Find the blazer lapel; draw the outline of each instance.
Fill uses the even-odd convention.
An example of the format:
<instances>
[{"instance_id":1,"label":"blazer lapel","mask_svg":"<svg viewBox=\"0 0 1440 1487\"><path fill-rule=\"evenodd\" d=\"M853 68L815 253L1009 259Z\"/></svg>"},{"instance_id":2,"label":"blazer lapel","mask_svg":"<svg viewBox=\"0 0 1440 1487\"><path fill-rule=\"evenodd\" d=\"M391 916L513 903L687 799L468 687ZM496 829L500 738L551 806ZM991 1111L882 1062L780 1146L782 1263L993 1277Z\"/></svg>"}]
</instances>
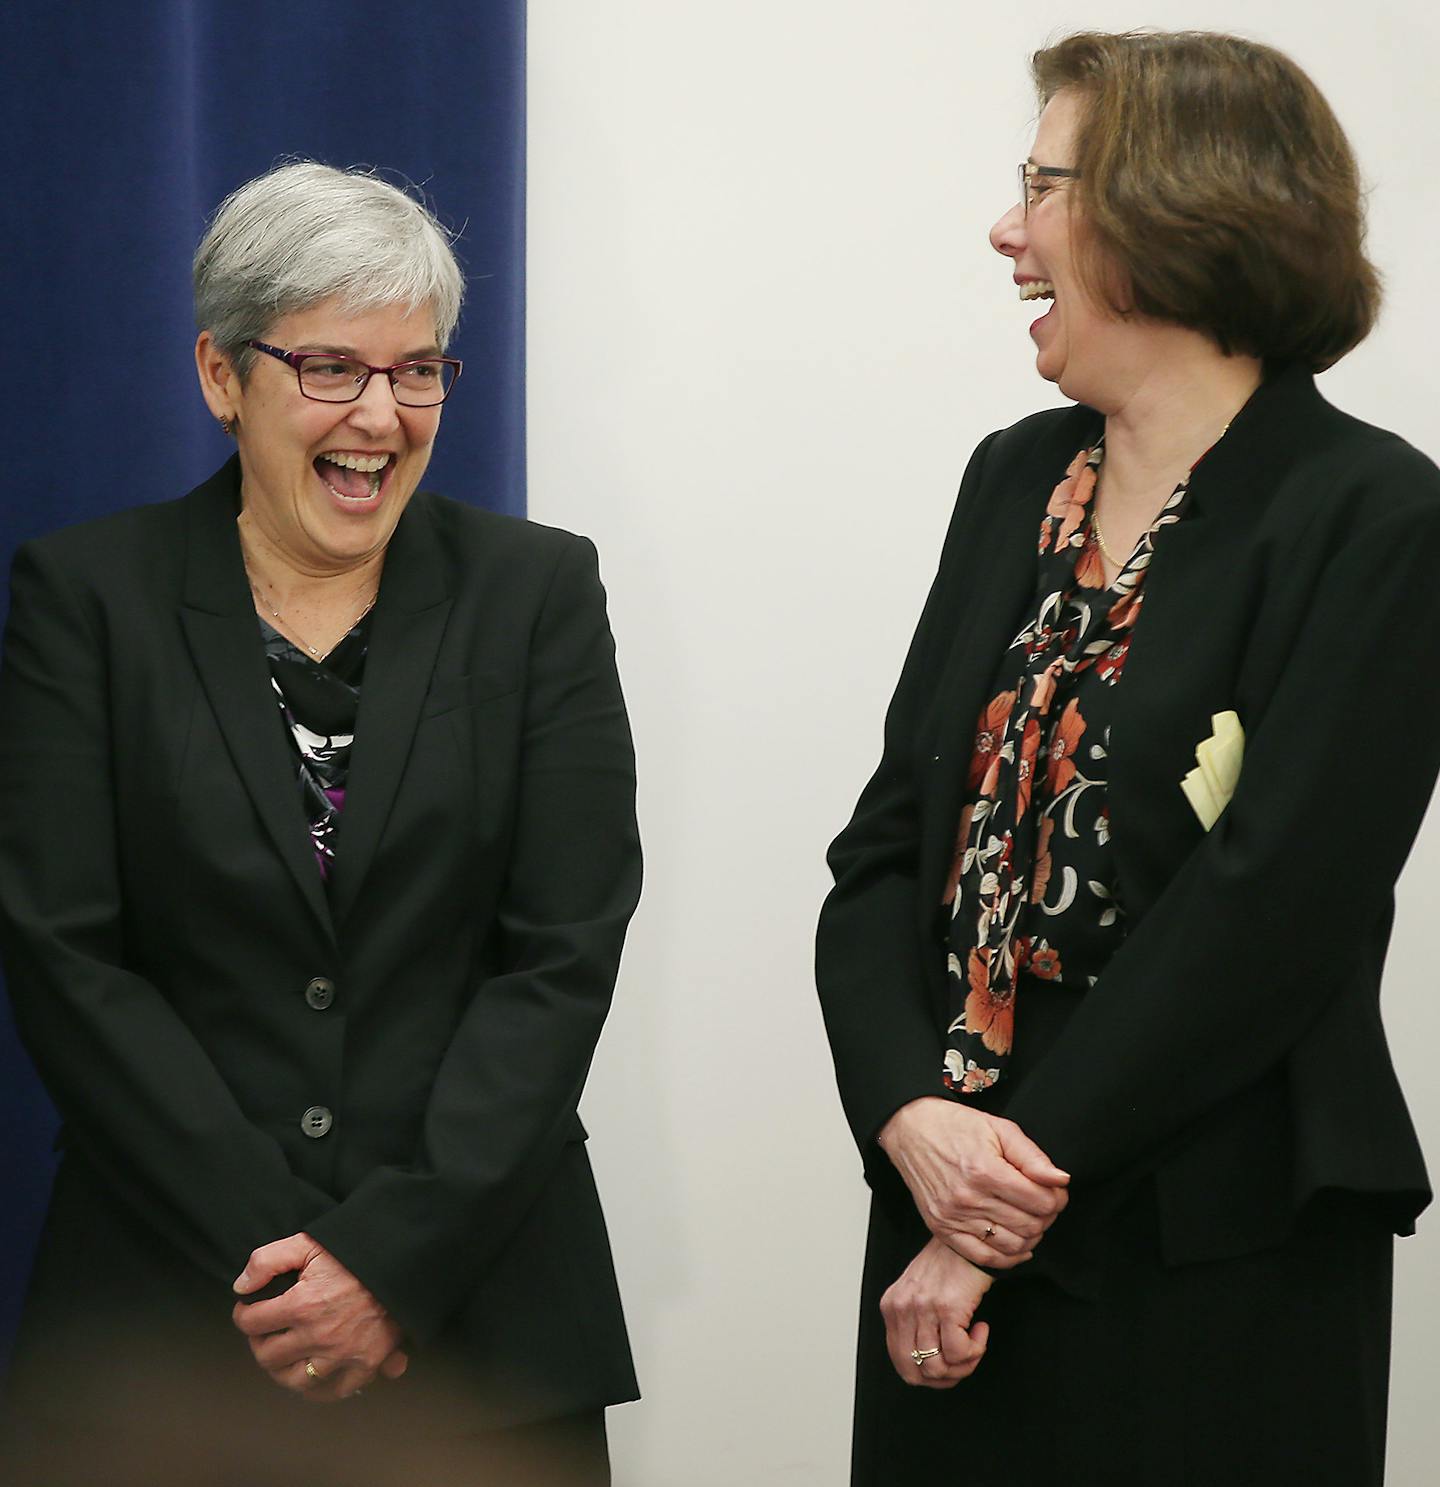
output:
<instances>
[{"instance_id":1,"label":"blazer lapel","mask_svg":"<svg viewBox=\"0 0 1440 1487\"><path fill-rule=\"evenodd\" d=\"M417 495L403 516L388 546L379 595L375 606L359 706L346 801L339 828L333 897L336 924L342 924L353 905L377 849L401 779L452 604L443 554L425 505L426 497Z\"/></svg>"},{"instance_id":2,"label":"blazer lapel","mask_svg":"<svg viewBox=\"0 0 1440 1487\"><path fill-rule=\"evenodd\" d=\"M977 496L997 512L987 537L974 544L971 567L980 570L971 600L960 615L951 649L935 691L937 712L929 726L930 784L922 809L921 884L934 887L934 909L938 912L943 884L950 869L977 719L993 684L998 664L1036 598L1038 575L1037 540L1047 501L1076 453L1099 433L1098 415L1079 407L1048 437L1030 442L1014 459L1005 458L998 444L991 457L995 471Z\"/></svg>"},{"instance_id":3,"label":"blazer lapel","mask_svg":"<svg viewBox=\"0 0 1440 1487\"><path fill-rule=\"evenodd\" d=\"M294 764L278 713L235 525L239 504L239 458L234 458L188 498L186 563L181 619L187 642L232 759L260 819L322 929L333 940L331 918L303 812Z\"/></svg>"}]
</instances>

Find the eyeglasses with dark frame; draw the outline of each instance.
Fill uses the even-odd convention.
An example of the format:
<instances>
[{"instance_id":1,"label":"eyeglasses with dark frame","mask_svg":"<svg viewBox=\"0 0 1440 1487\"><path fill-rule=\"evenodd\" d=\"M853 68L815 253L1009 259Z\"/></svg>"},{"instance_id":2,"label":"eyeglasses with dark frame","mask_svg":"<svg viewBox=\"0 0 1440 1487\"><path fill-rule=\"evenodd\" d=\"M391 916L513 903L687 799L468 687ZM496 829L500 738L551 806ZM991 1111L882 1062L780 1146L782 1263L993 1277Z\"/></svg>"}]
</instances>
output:
<instances>
[{"instance_id":1,"label":"eyeglasses with dark frame","mask_svg":"<svg viewBox=\"0 0 1440 1487\"><path fill-rule=\"evenodd\" d=\"M1044 197L1035 191L1037 180L1060 179L1079 179L1082 173L1075 169L1038 165L1027 161L1019 165L1019 201L1022 206L1022 213L1027 219L1031 207Z\"/></svg>"},{"instance_id":2,"label":"eyeglasses with dark frame","mask_svg":"<svg viewBox=\"0 0 1440 1487\"><path fill-rule=\"evenodd\" d=\"M331 353L292 352L255 340L247 340L244 345L284 362L296 372L300 393L310 400L334 403L346 403L359 400L373 374L386 374L397 404L409 407L431 407L444 403L463 369L462 360L446 357L427 357L384 366L369 365L354 358Z\"/></svg>"}]
</instances>

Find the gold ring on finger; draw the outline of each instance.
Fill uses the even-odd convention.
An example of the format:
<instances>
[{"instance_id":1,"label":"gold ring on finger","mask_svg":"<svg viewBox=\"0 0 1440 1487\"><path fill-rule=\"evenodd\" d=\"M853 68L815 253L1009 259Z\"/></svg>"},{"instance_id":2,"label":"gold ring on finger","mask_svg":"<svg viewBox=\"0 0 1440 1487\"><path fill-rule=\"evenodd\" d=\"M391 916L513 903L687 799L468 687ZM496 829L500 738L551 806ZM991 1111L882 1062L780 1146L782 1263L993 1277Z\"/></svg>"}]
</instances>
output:
<instances>
[{"instance_id":1,"label":"gold ring on finger","mask_svg":"<svg viewBox=\"0 0 1440 1487\"><path fill-rule=\"evenodd\" d=\"M304 1367L306 1375L311 1382L319 1382L322 1376L315 1368L312 1360L306 1358Z\"/></svg>"},{"instance_id":2,"label":"gold ring on finger","mask_svg":"<svg viewBox=\"0 0 1440 1487\"><path fill-rule=\"evenodd\" d=\"M993 1237L996 1231L995 1226L992 1224L987 1226L984 1236L984 1239L988 1241Z\"/></svg>"},{"instance_id":3,"label":"gold ring on finger","mask_svg":"<svg viewBox=\"0 0 1440 1487\"><path fill-rule=\"evenodd\" d=\"M938 1346L927 1349L912 1349L911 1354L912 1359L918 1368L925 1360L939 1355L941 1350Z\"/></svg>"}]
</instances>

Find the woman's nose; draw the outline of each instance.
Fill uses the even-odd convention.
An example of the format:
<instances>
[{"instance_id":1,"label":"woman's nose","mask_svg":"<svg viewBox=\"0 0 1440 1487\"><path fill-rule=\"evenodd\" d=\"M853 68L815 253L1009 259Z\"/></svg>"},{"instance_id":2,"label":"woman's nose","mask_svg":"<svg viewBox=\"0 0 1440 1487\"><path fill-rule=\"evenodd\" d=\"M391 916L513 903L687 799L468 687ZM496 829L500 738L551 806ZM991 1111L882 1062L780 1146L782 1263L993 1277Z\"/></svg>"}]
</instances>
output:
<instances>
[{"instance_id":1,"label":"woman's nose","mask_svg":"<svg viewBox=\"0 0 1440 1487\"><path fill-rule=\"evenodd\" d=\"M381 373L372 374L360 397L350 405L350 422L366 431L375 434L393 429L399 423L397 402L389 378Z\"/></svg>"},{"instance_id":2,"label":"woman's nose","mask_svg":"<svg viewBox=\"0 0 1440 1487\"><path fill-rule=\"evenodd\" d=\"M1026 245L1024 211L1018 202L1008 210L991 228L989 238L992 248L1003 256L1016 259L1022 254Z\"/></svg>"}]
</instances>

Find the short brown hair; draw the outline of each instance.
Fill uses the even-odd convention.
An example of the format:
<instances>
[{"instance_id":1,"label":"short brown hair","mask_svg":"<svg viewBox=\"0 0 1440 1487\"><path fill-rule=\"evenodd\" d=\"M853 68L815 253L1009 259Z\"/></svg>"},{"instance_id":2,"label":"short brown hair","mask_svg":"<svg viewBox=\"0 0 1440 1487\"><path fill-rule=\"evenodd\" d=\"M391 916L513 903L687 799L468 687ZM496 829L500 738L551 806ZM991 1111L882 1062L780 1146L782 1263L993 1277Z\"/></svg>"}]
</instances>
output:
<instances>
[{"instance_id":1,"label":"short brown hair","mask_svg":"<svg viewBox=\"0 0 1440 1487\"><path fill-rule=\"evenodd\" d=\"M1063 89L1076 89L1084 104L1074 162L1081 175L1072 187L1089 229L1077 252L1082 280L1117 312L1134 311L1206 332L1226 351L1329 367L1372 330L1380 303L1379 275L1366 256L1363 196L1353 150L1328 104L1307 75L1282 52L1247 40L1213 32L1077 33L1033 55L1032 70L1042 106Z\"/></svg>"}]
</instances>

